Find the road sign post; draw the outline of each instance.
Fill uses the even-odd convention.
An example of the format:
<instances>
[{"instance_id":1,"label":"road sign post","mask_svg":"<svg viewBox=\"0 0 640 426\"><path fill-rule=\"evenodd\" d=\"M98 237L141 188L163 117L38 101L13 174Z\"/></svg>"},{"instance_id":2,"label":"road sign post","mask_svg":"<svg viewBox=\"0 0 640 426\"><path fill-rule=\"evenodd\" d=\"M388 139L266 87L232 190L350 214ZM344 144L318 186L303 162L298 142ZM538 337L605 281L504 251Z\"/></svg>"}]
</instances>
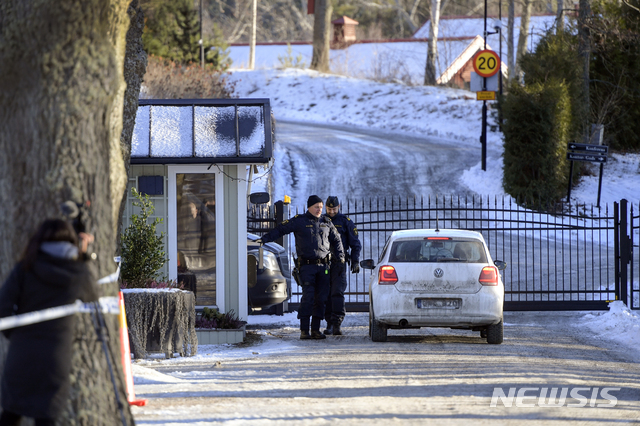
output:
<instances>
[{"instance_id":1,"label":"road sign post","mask_svg":"<svg viewBox=\"0 0 640 426\"><path fill-rule=\"evenodd\" d=\"M589 144L585 144L572 142L567 144L567 159L571 161L570 167L568 193L567 198L567 202L570 202L570 198L572 185L573 165L573 161L580 161L596 163L600 163L600 172L598 193L597 206L600 207L600 199L602 180L603 165L607 162L608 156L608 146Z\"/></svg>"},{"instance_id":2,"label":"road sign post","mask_svg":"<svg viewBox=\"0 0 640 426\"><path fill-rule=\"evenodd\" d=\"M487 91L487 78L494 76L500 70L500 57L493 51L486 49L486 39L485 41L485 49L478 52L474 57L473 62L473 66L476 73L483 78L483 82L482 91L477 91L477 99L483 101L482 114L482 131L480 139L482 146L482 170L486 172L487 133L486 129L487 125L487 109L486 100L495 100L495 91L491 92Z\"/></svg>"}]
</instances>

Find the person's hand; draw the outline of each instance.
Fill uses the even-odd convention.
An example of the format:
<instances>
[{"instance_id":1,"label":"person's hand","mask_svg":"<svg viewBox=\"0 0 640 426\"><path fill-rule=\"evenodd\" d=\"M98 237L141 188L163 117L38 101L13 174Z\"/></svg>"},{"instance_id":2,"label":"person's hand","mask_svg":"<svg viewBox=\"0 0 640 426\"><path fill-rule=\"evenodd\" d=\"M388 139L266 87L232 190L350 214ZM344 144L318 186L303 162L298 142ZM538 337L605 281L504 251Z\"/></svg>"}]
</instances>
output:
<instances>
[{"instance_id":1,"label":"person's hand","mask_svg":"<svg viewBox=\"0 0 640 426\"><path fill-rule=\"evenodd\" d=\"M259 239L255 240L256 243L260 245L263 245L264 243L260 237Z\"/></svg>"},{"instance_id":2,"label":"person's hand","mask_svg":"<svg viewBox=\"0 0 640 426\"><path fill-rule=\"evenodd\" d=\"M358 274L360 271L360 266L358 262L352 262L351 269L351 273L356 274Z\"/></svg>"},{"instance_id":3,"label":"person's hand","mask_svg":"<svg viewBox=\"0 0 640 426\"><path fill-rule=\"evenodd\" d=\"M94 242L94 236L90 234L82 232L81 231L78 235L78 236L80 240L80 248L82 253L86 253L88 249L88 245Z\"/></svg>"}]
</instances>

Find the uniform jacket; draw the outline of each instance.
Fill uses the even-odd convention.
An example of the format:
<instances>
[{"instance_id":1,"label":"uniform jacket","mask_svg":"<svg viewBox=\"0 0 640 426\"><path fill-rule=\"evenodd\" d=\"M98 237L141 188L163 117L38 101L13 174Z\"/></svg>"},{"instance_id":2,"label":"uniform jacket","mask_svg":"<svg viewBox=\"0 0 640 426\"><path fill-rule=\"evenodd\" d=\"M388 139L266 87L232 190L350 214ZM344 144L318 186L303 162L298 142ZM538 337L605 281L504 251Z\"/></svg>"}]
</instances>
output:
<instances>
[{"instance_id":1,"label":"uniform jacket","mask_svg":"<svg viewBox=\"0 0 640 426\"><path fill-rule=\"evenodd\" d=\"M75 317L71 315L65 317L2 331L10 341L1 384L1 402L3 409L28 417L43 418L56 418L66 405L70 386L70 378L72 350L75 322ZM54 257L40 252L30 270L25 270L20 262L16 265L3 285L0 289L0 318L73 303L78 299L88 302L98 300L95 276L86 262Z\"/></svg>"},{"instance_id":2,"label":"uniform jacket","mask_svg":"<svg viewBox=\"0 0 640 426\"><path fill-rule=\"evenodd\" d=\"M324 216L317 218L307 211L305 214L295 216L289 220L284 221L271 231L260 238L265 242L271 242L286 234L293 233L295 237L296 251L298 257L306 260L322 259L326 258L330 253L332 248L335 250L334 254L336 258L344 261L345 255L340 236L337 231L331 220Z\"/></svg>"},{"instance_id":3,"label":"uniform jacket","mask_svg":"<svg viewBox=\"0 0 640 426\"><path fill-rule=\"evenodd\" d=\"M333 218L329 217L340 235L343 247L347 255L349 255L348 250L351 249L350 256L352 264L358 264L361 250L361 244L359 240L358 233L354 222L345 215L341 213L337 213Z\"/></svg>"}]
</instances>

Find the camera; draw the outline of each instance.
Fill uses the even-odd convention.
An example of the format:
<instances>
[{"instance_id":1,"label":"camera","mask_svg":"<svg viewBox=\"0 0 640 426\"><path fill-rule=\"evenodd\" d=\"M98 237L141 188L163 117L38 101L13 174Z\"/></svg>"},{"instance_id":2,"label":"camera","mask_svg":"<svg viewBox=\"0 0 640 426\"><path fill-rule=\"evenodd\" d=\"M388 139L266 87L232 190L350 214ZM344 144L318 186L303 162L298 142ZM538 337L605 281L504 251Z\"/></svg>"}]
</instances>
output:
<instances>
[{"instance_id":1,"label":"camera","mask_svg":"<svg viewBox=\"0 0 640 426\"><path fill-rule=\"evenodd\" d=\"M70 200L69 200L62 203L60 207L65 219L71 222L73 227L77 234L82 232L86 233L89 216L90 201L87 201L82 204L76 203Z\"/></svg>"}]
</instances>

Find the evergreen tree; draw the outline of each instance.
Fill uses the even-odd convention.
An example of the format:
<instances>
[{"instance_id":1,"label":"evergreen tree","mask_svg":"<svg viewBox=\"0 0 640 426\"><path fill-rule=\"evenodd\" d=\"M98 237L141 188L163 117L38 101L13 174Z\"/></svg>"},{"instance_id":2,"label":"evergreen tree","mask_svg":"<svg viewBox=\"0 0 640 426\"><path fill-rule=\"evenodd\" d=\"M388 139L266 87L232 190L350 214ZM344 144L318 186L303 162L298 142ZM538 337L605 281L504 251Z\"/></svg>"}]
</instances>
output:
<instances>
[{"instance_id":1,"label":"evergreen tree","mask_svg":"<svg viewBox=\"0 0 640 426\"><path fill-rule=\"evenodd\" d=\"M182 64L195 63L200 63L200 29L199 14L191 0L157 0L144 3L145 13L148 17L143 34L143 40L145 51L149 54ZM205 63L210 64L216 69L221 70L228 68L231 62L229 58L228 46L225 42L221 32L214 24L213 31L214 35L213 39L203 39L205 54Z\"/></svg>"},{"instance_id":2,"label":"evergreen tree","mask_svg":"<svg viewBox=\"0 0 640 426\"><path fill-rule=\"evenodd\" d=\"M154 213L154 206L148 195L139 193L136 189L132 187L132 194L137 200L132 206L140 208L140 213L131 215L131 223L121 236L121 253L122 259L120 275L122 280L129 288L140 287L145 287L147 283L158 277L158 272L166 262L163 240L164 234L157 235L156 226L163 221L157 217L149 223L149 217Z\"/></svg>"},{"instance_id":3,"label":"evergreen tree","mask_svg":"<svg viewBox=\"0 0 640 426\"><path fill-rule=\"evenodd\" d=\"M621 2L606 0L595 1L592 7L594 13L590 26L593 53L591 58L590 69L591 123L604 124L605 143L614 149L633 150L640 149L640 75L640 13L638 9L640 2L636 0Z\"/></svg>"}]
</instances>

